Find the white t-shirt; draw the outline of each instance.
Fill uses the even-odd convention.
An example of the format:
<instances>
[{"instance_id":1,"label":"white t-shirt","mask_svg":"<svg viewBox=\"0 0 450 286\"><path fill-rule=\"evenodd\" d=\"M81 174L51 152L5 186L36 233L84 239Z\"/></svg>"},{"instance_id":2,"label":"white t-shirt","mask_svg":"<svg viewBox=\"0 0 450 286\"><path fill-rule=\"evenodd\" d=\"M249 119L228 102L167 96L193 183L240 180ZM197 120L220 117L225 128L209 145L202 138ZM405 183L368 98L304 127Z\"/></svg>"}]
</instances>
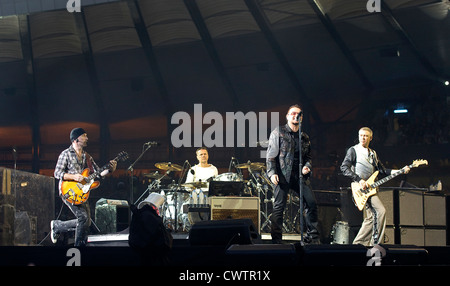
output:
<instances>
[{"instance_id":1,"label":"white t-shirt","mask_svg":"<svg viewBox=\"0 0 450 286\"><path fill-rule=\"evenodd\" d=\"M209 167L202 167L198 164L194 166L188 171L188 172L186 180L186 183L192 182L196 182L200 181L205 182L212 177L216 177L218 174L218 169L213 165L211 163Z\"/></svg>"}]
</instances>

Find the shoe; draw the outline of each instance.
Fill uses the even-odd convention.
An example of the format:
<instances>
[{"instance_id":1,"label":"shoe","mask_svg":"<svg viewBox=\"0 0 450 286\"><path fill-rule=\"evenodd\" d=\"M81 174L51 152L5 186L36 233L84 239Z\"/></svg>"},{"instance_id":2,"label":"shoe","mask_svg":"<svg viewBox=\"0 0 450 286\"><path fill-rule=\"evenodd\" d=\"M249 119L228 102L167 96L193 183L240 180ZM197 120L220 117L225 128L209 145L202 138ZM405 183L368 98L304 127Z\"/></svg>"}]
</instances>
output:
<instances>
[{"instance_id":1,"label":"shoe","mask_svg":"<svg viewBox=\"0 0 450 286\"><path fill-rule=\"evenodd\" d=\"M51 241L55 244L57 241L59 237L59 235L60 234L56 233L55 228L55 220L52 220L51 223L51 230L50 235Z\"/></svg>"},{"instance_id":2,"label":"shoe","mask_svg":"<svg viewBox=\"0 0 450 286\"><path fill-rule=\"evenodd\" d=\"M311 237L310 235L306 235L303 240L304 244L309 245L319 245L321 244L320 239L319 237Z\"/></svg>"},{"instance_id":3,"label":"shoe","mask_svg":"<svg viewBox=\"0 0 450 286\"><path fill-rule=\"evenodd\" d=\"M310 243L312 245L320 245L321 243L319 238L315 238L317 239L312 239Z\"/></svg>"}]
</instances>

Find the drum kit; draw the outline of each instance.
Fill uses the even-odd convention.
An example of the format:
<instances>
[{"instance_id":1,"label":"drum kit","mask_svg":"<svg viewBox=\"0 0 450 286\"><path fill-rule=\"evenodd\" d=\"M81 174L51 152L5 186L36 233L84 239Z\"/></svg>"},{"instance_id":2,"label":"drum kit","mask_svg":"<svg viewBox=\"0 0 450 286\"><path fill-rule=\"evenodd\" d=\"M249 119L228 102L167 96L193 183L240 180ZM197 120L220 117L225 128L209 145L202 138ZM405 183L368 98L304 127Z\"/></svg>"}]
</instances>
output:
<instances>
[{"instance_id":1,"label":"drum kit","mask_svg":"<svg viewBox=\"0 0 450 286\"><path fill-rule=\"evenodd\" d=\"M167 162L155 163L155 167L160 170L151 173L144 174L145 177L150 179L150 183L142 195L137 199L136 203L140 201L145 195L149 195L143 201L148 201L151 193L157 193L158 202L162 197L165 201L160 204L160 214L166 227L175 231L189 231L191 225L200 220L209 220L209 215L208 192L209 182L194 182L184 183L172 181L170 184L162 183L168 181L170 172L182 172L180 179L183 177L184 166ZM254 162L247 162L247 163L235 165L237 173L232 172L222 173L210 179L214 181L225 182L242 182L244 186L241 196L256 196L260 198L261 206L261 231L270 225L269 216L269 203L273 202L273 187L266 173L266 167L264 163ZM242 172L244 169L248 170L248 179L244 180L244 176Z\"/></svg>"}]
</instances>

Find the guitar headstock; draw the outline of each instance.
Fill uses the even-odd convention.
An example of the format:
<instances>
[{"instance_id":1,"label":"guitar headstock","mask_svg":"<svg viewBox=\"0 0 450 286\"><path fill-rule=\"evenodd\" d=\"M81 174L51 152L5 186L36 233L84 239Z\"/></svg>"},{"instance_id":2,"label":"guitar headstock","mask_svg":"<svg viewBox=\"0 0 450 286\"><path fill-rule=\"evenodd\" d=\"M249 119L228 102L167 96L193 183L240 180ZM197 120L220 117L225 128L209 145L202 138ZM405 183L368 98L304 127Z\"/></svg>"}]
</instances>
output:
<instances>
[{"instance_id":1,"label":"guitar headstock","mask_svg":"<svg viewBox=\"0 0 450 286\"><path fill-rule=\"evenodd\" d=\"M420 159L416 159L418 160L414 160L411 166L412 167L417 167L421 165L428 165L428 161L426 160Z\"/></svg>"},{"instance_id":2,"label":"guitar headstock","mask_svg":"<svg viewBox=\"0 0 450 286\"><path fill-rule=\"evenodd\" d=\"M129 157L128 153L124 151L123 151L119 153L114 160L117 161L124 161L128 159Z\"/></svg>"}]
</instances>

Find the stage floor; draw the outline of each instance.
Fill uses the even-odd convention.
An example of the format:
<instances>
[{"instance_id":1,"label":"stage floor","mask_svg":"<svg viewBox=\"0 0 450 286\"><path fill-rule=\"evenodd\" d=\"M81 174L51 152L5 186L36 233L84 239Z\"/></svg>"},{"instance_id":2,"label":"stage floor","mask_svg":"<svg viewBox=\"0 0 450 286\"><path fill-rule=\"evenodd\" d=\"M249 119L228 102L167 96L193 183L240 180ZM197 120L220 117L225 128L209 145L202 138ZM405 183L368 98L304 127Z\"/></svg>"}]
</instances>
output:
<instances>
[{"instance_id":1,"label":"stage floor","mask_svg":"<svg viewBox=\"0 0 450 286\"><path fill-rule=\"evenodd\" d=\"M76 249L71 245L61 246L48 245L44 246L0 246L0 266L64 266L78 264L84 266L141 266L145 265L181 268L192 267L216 267L223 268L246 267L253 269L263 269L284 267L293 268L305 266L362 266L371 265L392 266L450 266L450 247L446 246L438 247L420 247L412 245L380 245L381 248L369 248L359 245L324 244L318 245L303 245L299 243L301 237L296 234L287 234L283 237L285 241L279 245L271 244L270 234L262 234L261 238L248 244L239 244L217 245L203 243L192 245L187 233L174 233L172 249L168 252L166 260L159 260L155 255L144 257L128 245L128 234L89 235L87 247Z\"/></svg>"}]
</instances>

